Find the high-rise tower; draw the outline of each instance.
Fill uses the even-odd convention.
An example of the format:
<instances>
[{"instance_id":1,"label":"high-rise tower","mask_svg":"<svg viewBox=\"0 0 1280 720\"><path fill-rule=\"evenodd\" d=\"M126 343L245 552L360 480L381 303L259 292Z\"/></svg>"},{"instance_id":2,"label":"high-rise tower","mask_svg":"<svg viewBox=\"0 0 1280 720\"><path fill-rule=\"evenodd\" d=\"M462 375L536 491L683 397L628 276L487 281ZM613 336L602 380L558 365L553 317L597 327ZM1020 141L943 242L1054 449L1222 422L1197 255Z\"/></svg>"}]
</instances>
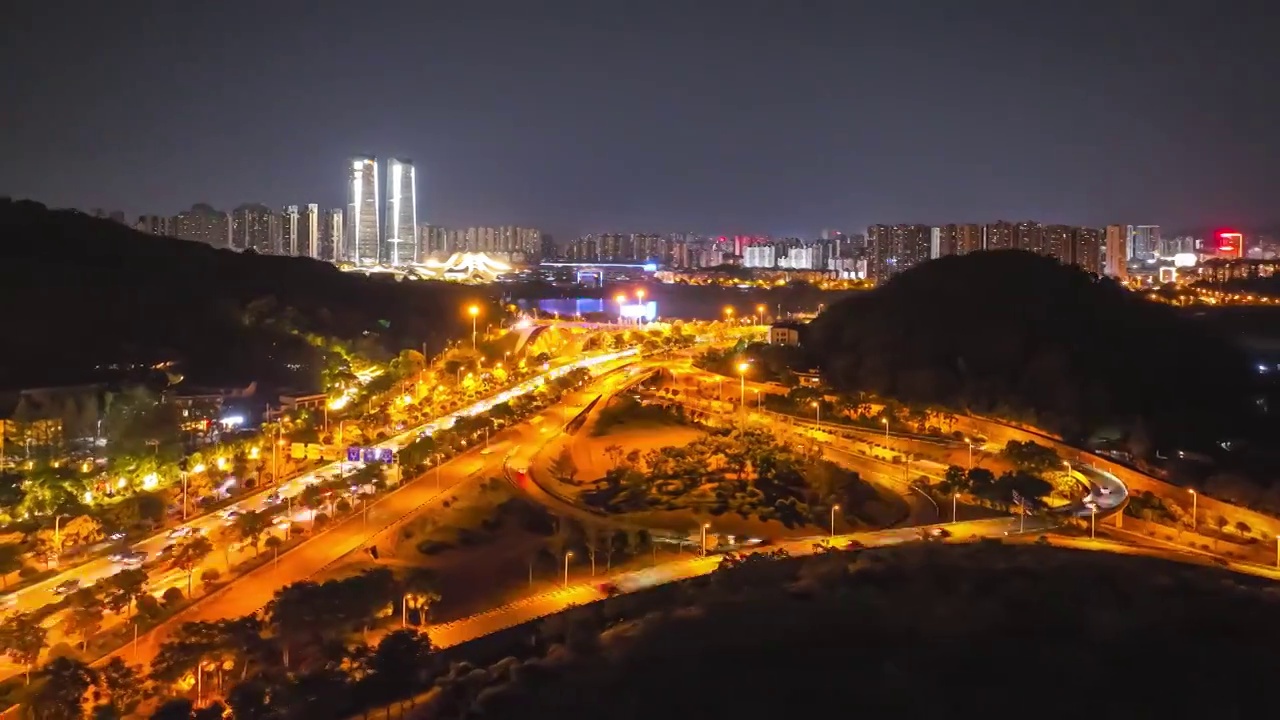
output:
<instances>
[{"instance_id":1,"label":"high-rise tower","mask_svg":"<svg viewBox=\"0 0 1280 720\"><path fill-rule=\"evenodd\" d=\"M414 166L411 161L390 158L387 164L387 189L385 233L380 260L383 264L395 266L407 265L418 260L417 236L418 232L416 206L416 178Z\"/></svg>"},{"instance_id":2,"label":"high-rise tower","mask_svg":"<svg viewBox=\"0 0 1280 720\"><path fill-rule=\"evenodd\" d=\"M375 265L382 261L379 254L380 247L379 196L377 159L373 157L356 157L349 163L348 198L346 221L346 241L345 246L346 260L361 265Z\"/></svg>"}]
</instances>

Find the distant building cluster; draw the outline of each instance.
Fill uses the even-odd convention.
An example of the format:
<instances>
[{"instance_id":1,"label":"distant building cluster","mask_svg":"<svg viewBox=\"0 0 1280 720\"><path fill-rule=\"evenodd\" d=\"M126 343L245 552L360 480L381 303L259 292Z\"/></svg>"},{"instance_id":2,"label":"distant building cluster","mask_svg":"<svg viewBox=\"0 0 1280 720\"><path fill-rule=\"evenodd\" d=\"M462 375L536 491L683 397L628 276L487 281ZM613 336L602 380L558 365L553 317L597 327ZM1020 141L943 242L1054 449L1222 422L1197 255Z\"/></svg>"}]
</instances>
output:
<instances>
[{"instance_id":1,"label":"distant building cluster","mask_svg":"<svg viewBox=\"0 0 1280 720\"><path fill-rule=\"evenodd\" d=\"M534 229L510 226L451 229L423 223L418 212L416 169L410 160L391 158L386 161L384 175L377 157L361 156L350 159L345 173L346 207L322 208L317 204L291 205L277 209L256 203L244 204L227 213L202 202L175 216L144 215L133 226L144 232L208 244L215 247L273 255L304 257L340 264L367 267L404 267L447 258L455 253L482 252L516 262L535 262L553 247L551 238ZM93 214L125 223L123 213L106 213L97 209Z\"/></svg>"},{"instance_id":2,"label":"distant building cluster","mask_svg":"<svg viewBox=\"0 0 1280 720\"><path fill-rule=\"evenodd\" d=\"M752 268L841 272L851 269L853 241L832 231L825 231L821 239L808 241L797 238L778 239L754 235L710 236L687 233L656 234L648 233L609 233L585 235L570 243L563 255L563 259L575 262L650 263L669 269L693 269L735 265Z\"/></svg>"}]
</instances>

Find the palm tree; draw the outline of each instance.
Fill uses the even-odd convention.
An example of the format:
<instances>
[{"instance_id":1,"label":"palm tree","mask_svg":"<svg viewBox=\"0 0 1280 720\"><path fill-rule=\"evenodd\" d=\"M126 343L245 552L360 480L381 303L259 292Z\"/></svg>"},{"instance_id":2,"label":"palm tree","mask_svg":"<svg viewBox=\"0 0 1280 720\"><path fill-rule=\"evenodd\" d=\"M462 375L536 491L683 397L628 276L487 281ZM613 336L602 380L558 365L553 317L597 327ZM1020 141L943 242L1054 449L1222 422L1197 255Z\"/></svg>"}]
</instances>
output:
<instances>
[{"instance_id":1,"label":"palm tree","mask_svg":"<svg viewBox=\"0 0 1280 720\"><path fill-rule=\"evenodd\" d=\"M263 515L256 511L246 511L236 518L234 526L236 533L240 540L251 544L257 557L262 535L269 529L269 525Z\"/></svg>"},{"instance_id":2,"label":"palm tree","mask_svg":"<svg viewBox=\"0 0 1280 720\"><path fill-rule=\"evenodd\" d=\"M195 570L199 565L214 549L211 540L201 535L197 535L186 540L175 547L173 551L170 566L184 571L187 575L188 599L192 596L192 578Z\"/></svg>"}]
</instances>

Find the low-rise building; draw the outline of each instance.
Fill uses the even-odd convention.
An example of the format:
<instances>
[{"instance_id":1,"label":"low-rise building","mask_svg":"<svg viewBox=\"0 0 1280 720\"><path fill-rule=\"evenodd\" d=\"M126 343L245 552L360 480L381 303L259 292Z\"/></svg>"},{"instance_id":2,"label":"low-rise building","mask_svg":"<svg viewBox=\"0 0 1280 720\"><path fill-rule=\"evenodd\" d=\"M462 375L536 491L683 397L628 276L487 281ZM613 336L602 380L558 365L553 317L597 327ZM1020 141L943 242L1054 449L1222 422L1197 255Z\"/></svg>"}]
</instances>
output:
<instances>
[{"instance_id":1,"label":"low-rise building","mask_svg":"<svg viewBox=\"0 0 1280 720\"><path fill-rule=\"evenodd\" d=\"M800 337L803 324L792 322L780 322L771 325L769 335L769 343L779 345L800 346Z\"/></svg>"}]
</instances>

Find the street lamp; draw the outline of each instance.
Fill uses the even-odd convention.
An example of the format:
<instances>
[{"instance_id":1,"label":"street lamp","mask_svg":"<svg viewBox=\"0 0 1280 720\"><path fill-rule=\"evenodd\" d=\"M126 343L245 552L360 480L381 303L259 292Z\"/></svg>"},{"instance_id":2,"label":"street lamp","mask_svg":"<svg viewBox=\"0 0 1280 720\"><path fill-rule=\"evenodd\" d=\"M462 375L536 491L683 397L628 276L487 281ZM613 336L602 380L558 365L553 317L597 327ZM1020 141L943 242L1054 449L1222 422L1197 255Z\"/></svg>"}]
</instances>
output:
<instances>
[{"instance_id":1,"label":"street lamp","mask_svg":"<svg viewBox=\"0 0 1280 720\"><path fill-rule=\"evenodd\" d=\"M701 553L705 558L706 552L706 532L709 527L709 523L704 523L701 527Z\"/></svg>"},{"instance_id":2,"label":"street lamp","mask_svg":"<svg viewBox=\"0 0 1280 720\"><path fill-rule=\"evenodd\" d=\"M623 314L623 310L626 300L626 296L623 294L617 294L614 299L618 305L618 322L620 326L624 322Z\"/></svg>"},{"instance_id":3,"label":"street lamp","mask_svg":"<svg viewBox=\"0 0 1280 720\"><path fill-rule=\"evenodd\" d=\"M740 375L740 412L745 419L745 373L750 367L749 363L745 362L741 362L737 364L737 369Z\"/></svg>"},{"instance_id":4,"label":"street lamp","mask_svg":"<svg viewBox=\"0 0 1280 720\"><path fill-rule=\"evenodd\" d=\"M882 421L885 427L885 441L887 446L889 440L889 418L883 418Z\"/></svg>"},{"instance_id":5,"label":"street lamp","mask_svg":"<svg viewBox=\"0 0 1280 720\"><path fill-rule=\"evenodd\" d=\"M816 401L812 401L811 405L815 410L815 416L816 430L820 432L821 428L820 412L821 408L820 402Z\"/></svg>"},{"instance_id":6,"label":"street lamp","mask_svg":"<svg viewBox=\"0 0 1280 720\"><path fill-rule=\"evenodd\" d=\"M1096 515L1098 509L1096 505L1091 508L1091 524L1090 528L1091 530L1091 540L1096 540Z\"/></svg>"},{"instance_id":7,"label":"street lamp","mask_svg":"<svg viewBox=\"0 0 1280 720\"><path fill-rule=\"evenodd\" d=\"M1196 492L1194 489L1190 489L1190 493L1193 501L1192 520L1192 533L1196 532L1197 522L1197 504L1198 497Z\"/></svg>"},{"instance_id":8,"label":"street lamp","mask_svg":"<svg viewBox=\"0 0 1280 720\"><path fill-rule=\"evenodd\" d=\"M468 314L471 316L473 323L472 339L473 343L473 351L475 351L477 346L477 318L480 311L479 306L474 304L468 307Z\"/></svg>"},{"instance_id":9,"label":"street lamp","mask_svg":"<svg viewBox=\"0 0 1280 720\"><path fill-rule=\"evenodd\" d=\"M60 526L60 520L65 517L72 517L69 515L62 514L55 517L54 539L55 551L55 556L60 556L61 547Z\"/></svg>"},{"instance_id":10,"label":"street lamp","mask_svg":"<svg viewBox=\"0 0 1280 720\"><path fill-rule=\"evenodd\" d=\"M957 504L958 492L953 492L953 511L952 524L955 524L957 521Z\"/></svg>"},{"instance_id":11,"label":"street lamp","mask_svg":"<svg viewBox=\"0 0 1280 720\"><path fill-rule=\"evenodd\" d=\"M643 306L644 297L646 293L643 289L636 290L637 304ZM641 308L641 311L637 313L636 320L637 325L641 324L642 319L645 319Z\"/></svg>"},{"instance_id":12,"label":"street lamp","mask_svg":"<svg viewBox=\"0 0 1280 720\"><path fill-rule=\"evenodd\" d=\"M968 447L968 469L973 470L973 444L972 439L966 437L966 443Z\"/></svg>"},{"instance_id":13,"label":"street lamp","mask_svg":"<svg viewBox=\"0 0 1280 720\"><path fill-rule=\"evenodd\" d=\"M573 551L566 551L564 558L564 579L563 584L566 588L568 584L569 572L569 560L573 555Z\"/></svg>"},{"instance_id":14,"label":"street lamp","mask_svg":"<svg viewBox=\"0 0 1280 720\"><path fill-rule=\"evenodd\" d=\"M762 304L756 306L757 319L757 323L760 324L764 321L766 307Z\"/></svg>"},{"instance_id":15,"label":"street lamp","mask_svg":"<svg viewBox=\"0 0 1280 720\"><path fill-rule=\"evenodd\" d=\"M735 312L733 307L726 306L723 311L726 317L726 321L731 320Z\"/></svg>"},{"instance_id":16,"label":"street lamp","mask_svg":"<svg viewBox=\"0 0 1280 720\"><path fill-rule=\"evenodd\" d=\"M836 513L840 508L840 504L835 504L831 507L830 520L830 534L833 538L835 534L835 523Z\"/></svg>"}]
</instances>

